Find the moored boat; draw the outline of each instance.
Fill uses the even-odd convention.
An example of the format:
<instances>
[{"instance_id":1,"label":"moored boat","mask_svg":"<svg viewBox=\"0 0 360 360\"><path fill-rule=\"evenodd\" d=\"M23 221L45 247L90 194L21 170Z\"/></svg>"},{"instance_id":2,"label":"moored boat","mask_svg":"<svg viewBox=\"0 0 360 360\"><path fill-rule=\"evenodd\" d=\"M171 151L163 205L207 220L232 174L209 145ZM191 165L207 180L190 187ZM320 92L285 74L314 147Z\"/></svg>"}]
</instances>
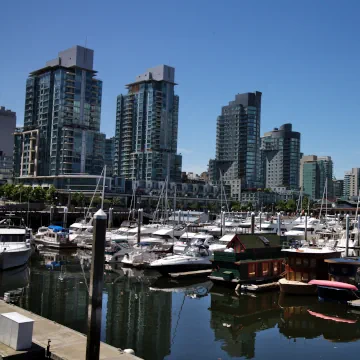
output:
<instances>
[{"instance_id":1,"label":"moored boat","mask_svg":"<svg viewBox=\"0 0 360 360\"><path fill-rule=\"evenodd\" d=\"M27 244L26 238L27 234L27 230L25 226L18 226L14 225L11 219L7 219L6 221L2 221L0 225L0 270L5 270L16 267L21 266L27 263L31 255L31 251L30 244Z\"/></svg>"},{"instance_id":2,"label":"moored boat","mask_svg":"<svg viewBox=\"0 0 360 360\"><path fill-rule=\"evenodd\" d=\"M308 295L317 293L315 285L308 284L310 280L316 280L314 279L327 280L327 265L324 261L331 258L337 258L341 256L341 252L334 249L324 248L302 247L304 248L298 248L282 249L283 252L287 258L287 263L285 267L285 279L281 279L279 282L280 287L280 291L286 294L297 295Z\"/></svg>"}]
</instances>

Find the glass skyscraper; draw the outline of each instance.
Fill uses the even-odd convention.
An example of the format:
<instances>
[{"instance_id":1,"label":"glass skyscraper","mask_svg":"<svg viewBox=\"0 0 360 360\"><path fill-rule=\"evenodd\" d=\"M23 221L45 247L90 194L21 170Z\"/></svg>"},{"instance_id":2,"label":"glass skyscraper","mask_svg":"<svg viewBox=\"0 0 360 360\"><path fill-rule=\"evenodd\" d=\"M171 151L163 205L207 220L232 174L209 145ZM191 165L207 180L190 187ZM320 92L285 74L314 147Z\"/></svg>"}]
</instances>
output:
<instances>
[{"instance_id":1,"label":"glass skyscraper","mask_svg":"<svg viewBox=\"0 0 360 360\"><path fill-rule=\"evenodd\" d=\"M80 46L75 46L59 53L57 58L47 62L45 67L32 72L26 82L26 91L24 125L23 130L15 134L15 153L19 154L20 162L14 168L18 177L22 178L65 175L70 174L86 174L97 175L101 173L104 164L105 144L105 135L100 132L100 123L102 88L102 81L95 78L96 72L93 68L93 61L94 51Z\"/></svg>"},{"instance_id":2,"label":"glass skyscraper","mask_svg":"<svg viewBox=\"0 0 360 360\"><path fill-rule=\"evenodd\" d=\"M151 180L162 181L168 176L170 181L180 181L181 175L182 156L177 154L178 120L179 97L174 94L175 78L175 69L164 64L150 69L145 73L136 77L135 82L127 85L128 95L119 95L117 99L116 119L114 175L122 178L136 180Z\"/></svg>"},{"instance_id":3,"label":"glass skyscraper","mask_svg":"<svg viewBox=\"0 0 360 360\"><path fill-rule=\"evenodd\" d=\"M301 189L304 194L309 196L313 199L321 199L324 193L325 185L327 181L327 198L331 200L334 196L333 175L333 164L332 160L330 156L325 156L319 157L315 155L310 155L301 157L300 166L300 175Z\"/></svg>"},{"instance_id":4,"label":"glass skyscraper","mask_svg":"<svg viewBox=\"0 0 360 360\"><path fill-rule=\"evenodd\" d=\"M232 196L236 196L240 191L240 187L245 188L253 188L259 186L260 182L260 133L261 111L261 92L237 94L234 101L223 107L221 114L217 120L216 153L216 158L209 161L209 175L211 183L219 183L221 173L225 184L231 185L231 192Z\"/></svg>"},{"instance_id":5,"label":"glass skyscraper","mask_svg":"<svg viewBox=\"0 0 360 360\"><path fill-rule=\"evenodd\" d=\"M300 133L292 131L292 124L285 124L277 128L272 131L265 133L261 140L262 174L263 182L263 186L275 190L281 190L278 188L285 188L291 190L298 190L299 188L300 151Z\"/></svg>"}]
</instances>

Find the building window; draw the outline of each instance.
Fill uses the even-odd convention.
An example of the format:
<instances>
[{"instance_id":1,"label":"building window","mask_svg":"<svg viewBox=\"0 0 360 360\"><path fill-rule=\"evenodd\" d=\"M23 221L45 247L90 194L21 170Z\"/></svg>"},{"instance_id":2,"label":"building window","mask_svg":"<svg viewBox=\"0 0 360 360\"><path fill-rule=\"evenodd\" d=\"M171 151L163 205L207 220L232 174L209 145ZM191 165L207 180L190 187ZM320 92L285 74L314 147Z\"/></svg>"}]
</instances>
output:
<instances>
[{"instance_id":1,"label":"building window","mask_svg":"<svg viewBox=\"0 0 360 360\"><path fill-rule=\"evenodd\" d=\"M301 281L302 279L301 272L296 272L295 280L297 281Z\"/></svg>"},{"instance_id":2,"label":"building window","mask_svg":"<svg viewBox=\"0 0 360 360\"><path fill-rule=\"evenodd\" d=\"M268 262L264 262L263 264L262 262L262 275L264 276L268 276L269 274L269 264Z\"/></svg>"},{"instance_id":3,"label":"building window","mask_svg":"<svg viewBox=\"0 0 360 360\"><path fill-rule=\"evenodd\" d=\"M273 262L273 275L277 275L278 273L278 262L276 261L277 262Z\"/></svg>"},{"instance_id":4,"label":"building window","mask_svg":"<svg viewBox=\"0 0 360 360\"><path fill-rule=\"evenodd\" d=\"M310 259L310 266L311 268L315 268L316 266L316 259Z\"/></svg>"},{"instance_id":5,"label":"building window","mask_svg":"<svg viewBox=\"0 0 360 360\"><path fill-rule=\"evenodd\" d=\"M248 274L249 278L257 276L256 275L256 264L252 263L250 264L248 264Z\"/></svg>"},{"instance_id":6,"label":"building window","mask_svg":"<svg viewBox=\"0 0 360 360\"><path fill-rule=\"evenodd\" d=\"M296 258L296 265L301 265L301 258Z\"/></svg>"}]
</instances>

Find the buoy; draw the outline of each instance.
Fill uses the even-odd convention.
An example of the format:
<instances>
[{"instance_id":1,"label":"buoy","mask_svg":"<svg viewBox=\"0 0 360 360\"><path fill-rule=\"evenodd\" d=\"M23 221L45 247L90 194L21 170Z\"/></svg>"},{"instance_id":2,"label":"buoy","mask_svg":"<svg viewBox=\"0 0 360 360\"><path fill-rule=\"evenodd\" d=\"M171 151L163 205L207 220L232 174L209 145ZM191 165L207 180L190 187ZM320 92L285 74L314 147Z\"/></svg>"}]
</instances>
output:
<instances>
[{"instance_id":1,"label":"buoy","mask_svg":"<svg viewBox=\"0 0 360 360\"><path fill-rule=\"evenodd\" d=\"M135 351L132 349L126 349L125 348L124 353L135 355Z\"/></svg>"}]
</instances>

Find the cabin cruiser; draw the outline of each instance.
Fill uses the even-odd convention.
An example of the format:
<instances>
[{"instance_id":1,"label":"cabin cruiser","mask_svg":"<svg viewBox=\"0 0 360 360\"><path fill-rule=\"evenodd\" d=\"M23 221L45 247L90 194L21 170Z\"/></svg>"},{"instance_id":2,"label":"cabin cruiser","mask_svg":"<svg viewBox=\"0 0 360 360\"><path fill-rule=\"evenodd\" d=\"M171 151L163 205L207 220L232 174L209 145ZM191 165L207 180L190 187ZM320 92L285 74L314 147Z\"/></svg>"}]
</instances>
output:
<instances>
[{"instance_id":1,"label":"cabin cruiser","mask_svg":"<svg viewBox=\"0 0 360 360\"><path fill-rule=\"evenodd\" d=\"M143 241L136 245L134 247L130 252L124 254L123 258L120 262L125 266L144 267L148 267L150 263L162 257L173 253L173 243L164 243L164 241L160 239L157 242L154 238L152 242Z\"/></svg>"},{"instance_id":2,"label":"cabin cruiser","mask_svg":"<svg viewBox=\"0 0 360 360\"><path fill-rule=\"evenodd\" d=\"M25 226L17 226L13 225L10 219L4 219L0 224L0 270L4 270L16 267L21 266L27 263L30 257L31 253L31 249L26 240L27 231Z\"/></svg>"},{"instance_id":3,"label":"cabin cruiser","mask_svg":"<svg viewBox=\"0 0 360 360\"><path fill-rule=\"evenodd\" d=\"M350 230L349 237L348 248L357 249L355 248L360 248L360 236L357 228L354 228L351 232ZM342 248L346 248L346 231L342 231L341 234L341 235L338 241L337 247Z\"/></svg>"},{"instance_id":4,"label":"cabin cruiser","mask_svg":"<svg viewBox=\"0 0 360 360\"><path fill-rule=\"evenodd\" d=\"M305 237L305 229L307 233L307 240L312 241L310 240L315 240L317 236L317 233L322 231L326 229L326 226L317 219L313 218L310 218L307 223L307 226L305 226L305 223L299 224L294 226L291 230L284 233L284 235L290 237L294 239L303 240Z\"/></svg>"},{"instance_id":5,"label":"cabin cruiser","mask_svg":"<svg viewBox=\"0 0 360 360\"><path fill-rule=\"evenodd\" d=\"M185 233L181 236L179 240L174 243L174 254L179 254L183 253L186 247L190 245L208 245L208 246L214 241L214 237L212 235L205 233L199 232L201 233Z\"/></svg>"},{"instance_id":6,"label":"cabin cruiser","mask_svg":"<svg viewBox=\"0 0 360 360\"><path fill-rule=\"evenodd\" d=\"M49 225L47 232L42 232L41 237L37 237L35 241L47 247L55 248L59 249L72 248L76 248L77 244L69 239L69 231L61 226Z\"/></svg>"},{"instance_id":7,"label":"cabin cruiser","mask_svg":"<svg viewBox=\"0 0 360 360\"><path fill-rule=\"evenodd\" d=\"M105 249L105 261L109 263L117 262L121 262L121 261L126 253L127 255L132 249L129 244L128 241L124 240L123 241L114 243L112 243L108 246Z\"/></svg>"},{"instance_id":8,"label":"cabin cruiser","mask_svg":"<svg viewBox=\"0 0 360 360\"><path fill-rule=\"evenodd\" d=\"M158 260L156 260L150 263L150 268L159 272L164 275L171 273L193 271L211 269L212 265L211 258L212 254L206 246L201 245L199 246L188 246L182 254L175 255L171 256L167 256Z\"/></svg>"},{"instance_id":9,"label":"cabin cruiser","mask_svg":"<svg viewBox=\"0 0 360 360\"><path fill-rule=\"evenodd\" d=\"M74 241L78 236L82 234L86 231L94 229L93 228L92 221L85 223L85 221L80 221L82 222L77 222L72 224L69 228L69 239L70 241Z\"/></svg>"},{"instance_id":10,"label":"cabin cruiser","mask_svg":"<svg viewBox=\"0 0 360 360\"><path fill-rule=\"evenodd\" d=\"M138 227L132 227L118 234L112 233L111 236L111 241L114 242L121 242L125 240L131 245L135 245L138 241ZM140 239L151 236L154 233L158 230L159 230L159 225L155 224L150 224L152 225L144 225L140 227Z\"/></svg>"}]
</instances>

